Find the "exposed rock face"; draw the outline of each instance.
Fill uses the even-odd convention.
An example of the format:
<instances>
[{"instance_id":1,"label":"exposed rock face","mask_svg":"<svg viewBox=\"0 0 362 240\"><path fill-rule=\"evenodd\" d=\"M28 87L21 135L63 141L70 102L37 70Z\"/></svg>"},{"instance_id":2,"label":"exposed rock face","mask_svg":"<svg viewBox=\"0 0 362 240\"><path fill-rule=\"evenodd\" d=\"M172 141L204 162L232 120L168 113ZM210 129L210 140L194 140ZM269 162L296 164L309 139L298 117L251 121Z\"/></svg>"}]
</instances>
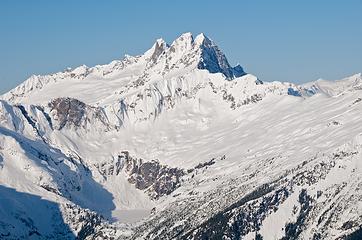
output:
<instances>
[{"instance_id":1,"label":"exposed rock face","mask_svg":"<svg viewBox=\"0 0 362 240\"><path fill-rule=\"evenodd\" d=\"M106 180L108 176L115 175L119 175L123 169L128 177L128 182L135 185L136 189L144 190L153 199L157 199L162 196L168 195L181 185L181 177L186 174L184 170L178 168L174 168L160 164L158 160L153 160L145 162L141 159L131 157L128 151L123 151L114 159L113 163L105 162L94 165Z\"/></svg>"},{"instance_id":2,"label":"exposed rock face","mask_svg":"<svg viewBox=\"0 0 362 240\"><path fill-rule=\"evenodd\" d=\"M72 126L77 127L81 127L86 128L88 123L92 121L94 122L97 121L101 123L108 128L108 122L106 117L101 108L98 108L86 105L86 104L76 99L66 97L68 98L57 98L51 101L48 105L54 118L57 122L56 130L60 130L66 126L70 127Z\"/></svg>"},{"instance_id":3,"label":"exposed rock face","mask_svg":"<svg viewBox=\"0 0 362 240\"><path fill-rule=\"evenodd\" d=\"M66 124L73 124L78 127L81 126L81 122L83 117L84 117L86 108L86 104L75 99L69 98L58 98L48 104L50 105L48 105L55 114L56 118L57 119L59 123L59 127L58 128L59 130L63 128Z\"/></svg>"},{"instance_id":4,"label":"exposed rock face","mask_svg":"<svg viewBox=\"0 0 362 240\"><path fill-rule=\"evenodd\" d=\"M129 156L127 152L123 152L125 161L124 165L125 171L129 176L128 181L133 184L135 184L135 187L139 189L144 190L149 194L152 199L157 199L162 196L167 195L171 193L180 186L181 182L181 177L186 173L181 169L175 168L171 168L165 165L160 164L157 160L153 160L149 162L145 162L141 159L134 159Z\"/></svg>"}]
</instances>

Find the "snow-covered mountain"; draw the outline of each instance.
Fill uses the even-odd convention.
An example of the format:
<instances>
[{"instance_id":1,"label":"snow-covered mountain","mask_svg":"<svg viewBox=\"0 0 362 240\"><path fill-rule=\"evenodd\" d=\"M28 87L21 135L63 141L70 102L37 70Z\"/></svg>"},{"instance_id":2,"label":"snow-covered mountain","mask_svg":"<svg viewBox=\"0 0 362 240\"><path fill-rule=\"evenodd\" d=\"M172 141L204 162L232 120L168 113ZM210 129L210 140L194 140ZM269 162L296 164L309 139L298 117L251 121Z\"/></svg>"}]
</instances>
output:
<instances>
[{"instance_id":1,"label":"snow-covered mountain","mask_svg":"<svg viewBox=\"0 0 362 240\"><path fill-rule=\"evenodd\" d=\"M202 33L195 37L186 32L169 45L160 38L144 54L93 67L84 66L45 76L33 76L1 97L0 106L0 239L271 239L360 239L362 232L362 124L362 80L361 73L339 81L320 80L299 86L291 83L265 82L244 71L241 66L232 67L219 47Z\"/></svg>"}]
</instances>

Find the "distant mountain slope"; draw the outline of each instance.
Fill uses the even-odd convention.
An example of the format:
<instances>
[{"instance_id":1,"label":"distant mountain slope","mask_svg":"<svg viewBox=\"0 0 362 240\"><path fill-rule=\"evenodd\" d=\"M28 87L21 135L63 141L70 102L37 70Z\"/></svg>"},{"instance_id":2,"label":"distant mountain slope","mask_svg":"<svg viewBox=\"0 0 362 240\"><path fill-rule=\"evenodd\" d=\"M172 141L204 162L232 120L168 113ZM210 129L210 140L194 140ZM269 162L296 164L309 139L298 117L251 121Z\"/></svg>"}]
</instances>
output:
<instances>
[{"instance_id":1,"label":"distant mountain slope","mask_svg":"<svg viewBox=\"0 0 362 240\"><path fill-rule=\"evenodd\" d=\"M321 80L323 79L317 80L317 81L305 84L304 87L308 89L311 93L321 93L325 94L329 96L336 96L340 94L342 94L346 92L352 92L356 90L361 90L362 88L362 74L360 73L359 73L341 80L333 81Z\"/></svg>"}]
</instances>

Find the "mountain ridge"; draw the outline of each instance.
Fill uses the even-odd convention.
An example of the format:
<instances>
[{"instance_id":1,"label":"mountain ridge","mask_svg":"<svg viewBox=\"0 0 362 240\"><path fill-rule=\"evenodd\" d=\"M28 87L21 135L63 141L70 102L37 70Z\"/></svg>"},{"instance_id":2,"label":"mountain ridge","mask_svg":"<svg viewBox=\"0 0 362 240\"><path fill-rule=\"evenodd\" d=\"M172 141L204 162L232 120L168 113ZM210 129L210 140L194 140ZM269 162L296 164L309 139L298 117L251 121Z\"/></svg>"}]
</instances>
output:
<instances>
[{"instance_id":1,"label":"mountain ridge","mask_svg":"<svg viewBox=\"0 0 362 240\"><path fill-rule=\"evenodd\" d=\"M221 72L228 78L234 78L245 74L240 66L233 68L229 65L225 56L213 42L203 34L201 34L196 37L197 41L195 42L191 33L185 33L172 42L170 46L162 39L158 39L149 50L146 51L143 55L133 56L126 55L124 59L120 60L115 60L108 64L102 65L97 65L93 67L87 67L86 65L82 65L72 70L68 68L64 71L46 75L33 75L23 83L1 96L4 99L10 100L16 98L16 96L21 96L35 89L40 89L50 82L55 82L66 78L83 79L91 73L96 72L104 76L109 74L113 71L121 70L140 61L145 61L145 70L152 67L153 63L157 61L169 61L166 59L157 59L168 50L170 65L172 66L165 66L166 69L158 70L161 71L166 71L177 63L178 65L182 61L182 57L199 58L194 60L201 62L196 66L202 69L208 69L212 73ZM212 68L209 69L209 64ZM185 55L192 55L190 56L183 56Z\"/></svg>"}]
</instances>

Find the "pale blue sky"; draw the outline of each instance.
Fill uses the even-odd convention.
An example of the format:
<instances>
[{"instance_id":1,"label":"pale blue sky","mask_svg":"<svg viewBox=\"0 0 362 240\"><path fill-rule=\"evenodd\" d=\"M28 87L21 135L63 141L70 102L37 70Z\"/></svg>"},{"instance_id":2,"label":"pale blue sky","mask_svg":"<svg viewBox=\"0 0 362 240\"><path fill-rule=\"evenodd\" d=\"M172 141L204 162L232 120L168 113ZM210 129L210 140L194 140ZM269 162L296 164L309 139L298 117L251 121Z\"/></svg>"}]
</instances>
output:
<instances>
[{"instance_id":1,"label":"pale blue sky","mask_svg":"<svg viewBox=\"0 0 362 240\"><path fill-rule=\"evenodd\" d=\"M330 1L315 0L293 1L278 0L272 1L250 0L208 1L194 0L172 1L159 0L129 1L63 0L59 1L39 0L0 0L0 94L12 88L33 74L43 74L61 71L67 67L75 67L82 64L90 66L107 63L114 59L120 59L127 53L133 55L142 53L149 48L157 38L161 37L170 42L183 32L204 33L214 40L223 50L232 64L240 63L247 71L266 81L279 80L299 83L314 80L318 78L337 79L362 71L362 0Z\"/></svg>"}]
</instances>

